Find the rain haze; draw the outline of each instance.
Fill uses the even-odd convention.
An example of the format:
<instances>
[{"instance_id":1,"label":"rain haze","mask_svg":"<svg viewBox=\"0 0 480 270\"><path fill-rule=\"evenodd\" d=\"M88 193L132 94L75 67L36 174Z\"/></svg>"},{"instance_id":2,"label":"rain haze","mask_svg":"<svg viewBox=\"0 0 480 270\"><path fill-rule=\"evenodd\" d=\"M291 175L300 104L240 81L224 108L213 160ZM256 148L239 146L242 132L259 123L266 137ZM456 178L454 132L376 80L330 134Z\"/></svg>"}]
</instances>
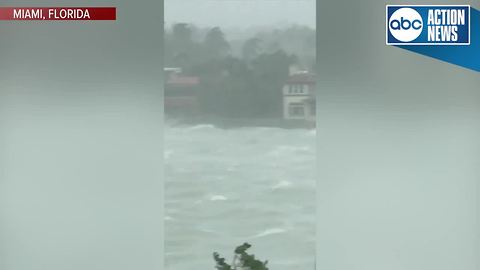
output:
<instances>
[{"instance_id":1,"label":"rain haze","mask_svg":"<svg viewBox=\"0 0 480 270\"><path fill-rule=\"evenodd\" d=\"M21 270L44 269L54 270L145 269L162 269L163 263L162 160L162 77L162 32L158 30L162 23L162 2L156 0L142 1L142 5L126 0L107 1L100 3L106 6L117 6L119 19L115 21L83 22L1 22L0 29L2 36L0 43L0 83L0 202L0 270ZM2 1L2 5L31 7L59 5L63 6L98 5L93 1L47 1L23 0L19 1Z\"/></svg>"},{"instance_id":2,"label":"rain haze","mask_svg":"<svg viewBox=\"0 0 480 270\"><path fill-rule=\"evenodd\" d=\"M208 0L204 1L194 0L165 0L165 19L167 25L174 23L181 22L191 23L201 26L221 25L225 28L246 28L258 26L270 26L278 24L282 25L295 24L303 25L315 28L315 12L316 2L312 0L281 0L283 1L267 0L254 1L252 0L243 1L235 0L230 1Z\"/></svg>"}]
</instances>

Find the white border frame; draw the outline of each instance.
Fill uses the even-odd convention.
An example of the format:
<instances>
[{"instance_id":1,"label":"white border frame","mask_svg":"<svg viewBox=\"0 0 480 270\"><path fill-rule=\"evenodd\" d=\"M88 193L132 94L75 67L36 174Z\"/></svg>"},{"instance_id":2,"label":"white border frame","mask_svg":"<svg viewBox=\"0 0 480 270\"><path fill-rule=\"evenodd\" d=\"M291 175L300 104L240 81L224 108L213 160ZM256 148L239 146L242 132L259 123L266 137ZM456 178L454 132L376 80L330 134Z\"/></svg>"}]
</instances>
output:
<instances>
[{"instance_id":1,"label":"white border frame","mask_svg":"<svg viewBox=\"0 0 480 270\"><path fill-rule=\"evenodd\" d=\"M385 22L386 34L386 45L391 46L397 45L412 46L419 46L423 45L434 46L467 46L471 44L471 5L386 5L385 19L386 23ZM468 9L468 16L469 20L468 31L468 43L389 43L388 40L389 27L387 26L389 25L388 20L388 8L390 7L467 7Z\"/></svg>"}]
</instances>

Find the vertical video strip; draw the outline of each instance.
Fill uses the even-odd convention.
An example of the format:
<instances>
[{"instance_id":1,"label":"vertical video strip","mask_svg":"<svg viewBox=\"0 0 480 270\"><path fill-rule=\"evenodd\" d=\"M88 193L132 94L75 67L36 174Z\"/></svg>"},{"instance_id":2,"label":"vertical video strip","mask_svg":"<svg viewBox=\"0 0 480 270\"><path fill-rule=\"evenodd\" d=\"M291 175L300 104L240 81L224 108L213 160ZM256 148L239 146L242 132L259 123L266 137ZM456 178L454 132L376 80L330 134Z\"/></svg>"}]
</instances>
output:
<instances>
[{"instance_id":1,"label":"vertical video strip","mask_svg":"<svg viewBox=\"0 0 480 270\"><path fill-rule=\"evenodd\" d=\"M226 269L244 267L255 269L315 269L315 211L316 75L316 51L315 1L273 1L165 0L165 7L165 148L165 251L166 269Z\"/></svg>"}]
</instances>

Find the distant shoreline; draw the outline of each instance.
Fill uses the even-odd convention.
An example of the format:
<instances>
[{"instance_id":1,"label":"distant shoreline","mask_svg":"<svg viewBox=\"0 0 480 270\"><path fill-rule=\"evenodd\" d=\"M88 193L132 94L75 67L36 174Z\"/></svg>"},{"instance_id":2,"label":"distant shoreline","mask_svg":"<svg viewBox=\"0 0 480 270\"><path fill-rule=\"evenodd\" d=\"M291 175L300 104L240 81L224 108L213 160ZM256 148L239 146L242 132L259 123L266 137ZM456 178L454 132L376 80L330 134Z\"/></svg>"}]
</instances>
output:
<instances>
[{"instance_id":1,"label":"distant shoreline","mask_svg":"<svg viewBox=\"0 0 480 270\"><path fill-rule=\"evenodd\" d=\"M165 118L166 122L175 125L186 125L190 126L192 125L209 124L219 128L229 129L233 128L256 127L268 127L272 128L295 129L316 129L316 123L314 122L302 120L289 120L278 118L258 118L254 119L250 118L235 118L209 117L174 117L166 116Z\"/></svg>"}]
</instances>

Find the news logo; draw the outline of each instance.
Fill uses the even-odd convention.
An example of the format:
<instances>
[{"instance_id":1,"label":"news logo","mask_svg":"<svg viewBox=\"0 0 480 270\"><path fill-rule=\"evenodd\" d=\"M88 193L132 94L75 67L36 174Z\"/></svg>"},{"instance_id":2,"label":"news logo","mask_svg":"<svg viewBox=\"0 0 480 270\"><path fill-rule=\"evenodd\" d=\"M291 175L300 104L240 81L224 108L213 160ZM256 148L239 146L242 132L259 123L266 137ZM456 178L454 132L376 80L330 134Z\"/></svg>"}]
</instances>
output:
<instances>
[{"instance_id":1,"label":"news logo","mask_svg":"<svg viewBox=\"0 0 480 270\"><path fill-rule=\"evenodd\" d=\"M470 5L387 5L386 10L386 45L470 45Z\"/></svg>"}]
</instances>

